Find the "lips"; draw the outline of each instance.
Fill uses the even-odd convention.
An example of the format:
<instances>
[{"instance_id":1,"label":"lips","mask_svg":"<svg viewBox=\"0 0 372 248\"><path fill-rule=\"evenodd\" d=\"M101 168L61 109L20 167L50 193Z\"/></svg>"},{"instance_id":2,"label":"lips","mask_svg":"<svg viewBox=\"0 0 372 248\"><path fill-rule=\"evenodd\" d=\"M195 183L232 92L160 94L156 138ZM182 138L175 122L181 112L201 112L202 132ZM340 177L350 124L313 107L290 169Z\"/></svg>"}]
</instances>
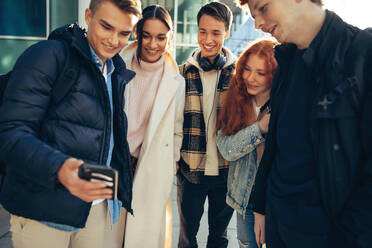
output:
<instances>
[{"instance_id":1,"label":"lips","mask_svg":"<svg viewBox=\"0 0 372 248\"><path fill-rule=\"evenodd\" d=\"M247 87L249 89L256 89L260 87L258 86L256 86L248 84Z\"/></svg>"},{"instance_id":2,"label":"lips","mask_svg":"<svg viewBox=\"0 0 372 248\"><path fill-rule=\"evenodd\" d=\"M213 51L215 47L216 46L209 46L203 45L203 48L207 51Z\"/></svg>"},{"instance_id":3,"label":"lips","mask_svg":"<svg viewBox=\"0 0 372 248\"><path fill-rule=\"evenodd\" d=\"M108 45L102 44L105 50L112 53L113 51L114 53L117 49L117 47L110 46Z\"/></svg>"},{"instance_id":4,"label":"lips","mask_svg":"<svg viewBox=\"0 0 372 248\"><path fill-rule=\"evenodd\" d=\"M269 32L274 38L274 33L277 27L276 25L272 27L269 31Z\"/></svg>"},{"instance_id":5,"label":"lips","mask_svg":"<svg viewBox=\"0 0 372 248\"><path fill-rule=\"evenodd\" d=\"M154 50L146 49L145 47L145 51L150 55L156 55L159 51L158 50Z\"/></svg>"}]
</instances>

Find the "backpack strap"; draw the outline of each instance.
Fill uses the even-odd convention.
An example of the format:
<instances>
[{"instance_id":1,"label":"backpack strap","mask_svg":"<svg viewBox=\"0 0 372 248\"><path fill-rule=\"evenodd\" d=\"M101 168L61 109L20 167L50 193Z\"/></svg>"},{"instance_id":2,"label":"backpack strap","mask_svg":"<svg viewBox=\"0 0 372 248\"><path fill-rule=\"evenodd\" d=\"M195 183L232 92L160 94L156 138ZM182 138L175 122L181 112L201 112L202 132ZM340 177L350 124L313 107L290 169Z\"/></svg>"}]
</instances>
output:
<instances>
[{"instance_id":1,"label":"backpack strap","mask_svg":"<svg viewBox=\"0 0 372 248\"><path fill-rule=\"evenodd\" d=\"M80 68L77 57L76 58L75 52L71 49L69 45L66 41L62 41L63 46L65 51L66 57L65 63L62 70L54 84L52 91L52 99L53 103L57 105L67 94L70 90L76 81L79 74Z\"/></svg>"}]
</instances>

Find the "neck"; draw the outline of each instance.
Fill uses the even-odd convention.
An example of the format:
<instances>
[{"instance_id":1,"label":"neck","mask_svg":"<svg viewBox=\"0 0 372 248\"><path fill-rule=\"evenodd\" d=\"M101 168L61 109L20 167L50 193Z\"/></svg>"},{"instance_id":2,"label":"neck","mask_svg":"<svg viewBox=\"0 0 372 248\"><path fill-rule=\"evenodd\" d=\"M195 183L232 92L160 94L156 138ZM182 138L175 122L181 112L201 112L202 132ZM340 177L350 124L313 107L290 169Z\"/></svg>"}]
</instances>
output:
<instances>
[{"instance_id":1,"label":"neck","mask_svg":"<svg viewBox=\"0 0 372 248\"><path fill-rule=\"evenodd\" d=\"M295 43L297 45L298 49L303 49L308 48L311 43L319 32L325 20L326 14L325 10L322 7L318 6L311 6L314 8L308 8L306 14L302 17L303 19L303 25L298 25L301 30L301 34L297 35L298 39ZM313 3L309 3L313 5L315 4Z\"/></svg>"},{"instance_id":2,"label":"neck","mask_svg":"<svg viewBox=\"0 0 372 248\"><path fill-rule=\"evenodd\" d=\"M257 106L260 107L262 106L269 100L270 96L270 92L269 90L267 91L262 93L258 95L254 96L254 99Z\"/></svg>"}]
</instances>

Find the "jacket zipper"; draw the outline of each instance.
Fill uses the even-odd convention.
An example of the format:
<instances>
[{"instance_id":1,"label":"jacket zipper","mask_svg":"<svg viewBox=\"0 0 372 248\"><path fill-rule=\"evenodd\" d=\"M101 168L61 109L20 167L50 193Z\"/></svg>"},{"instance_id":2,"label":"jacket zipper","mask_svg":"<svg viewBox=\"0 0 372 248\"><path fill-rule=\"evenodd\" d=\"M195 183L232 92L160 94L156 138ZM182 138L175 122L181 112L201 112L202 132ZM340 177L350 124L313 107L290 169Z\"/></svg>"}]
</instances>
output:
<instances>
[{"instance_id":1,"label":"jacket zipper","mask_svg":"<svg viewBox=\"0 0 372 248\"><path fill-rule=\"evenodd\" d=\"M105 107L107 106L104 106L104 129L102 143L102 148L100 152L99 160L99 164L103 165L105 164L103 160L104 160L104 156L106 148L106 144L107 130L107 123L108 119L107 116L107 111L105 111ZM100 78L101 80L100 84L104 94L104 99L103 104L106 105L107 103L107 94L106 96L107 91L102 83L102 78ZM100 72L99 77L103 77L103 76ZM105 84L106 82L104 81L103 83ZM111 114L109 113L108 113L109 116ZM98 70L99 71L97 67L96 70Z\"/></svg>"}]
</instances>

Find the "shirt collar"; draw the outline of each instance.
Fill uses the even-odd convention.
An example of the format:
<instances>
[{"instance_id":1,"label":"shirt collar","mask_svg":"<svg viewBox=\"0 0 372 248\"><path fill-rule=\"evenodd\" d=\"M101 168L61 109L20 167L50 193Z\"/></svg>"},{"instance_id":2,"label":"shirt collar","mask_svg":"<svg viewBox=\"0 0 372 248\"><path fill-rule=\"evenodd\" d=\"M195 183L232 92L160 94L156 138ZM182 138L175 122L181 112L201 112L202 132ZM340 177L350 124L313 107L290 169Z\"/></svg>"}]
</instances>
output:
<instances>
[{"instance_id":1,"label":"shirt collar","mask_svg":"<svg viewBox=\"0 0 372 248\"><path fill-rule=\"evenodd\" d=\"M98 57L90 45L89 46L92 58L92 60L100 70L101 72L102 70L103 64L102 60ZM107 71L107 75L108 75L112 74L115 68L115 67L111 58L110 58L106 60Z\"/></svg>"}]
</instances>

